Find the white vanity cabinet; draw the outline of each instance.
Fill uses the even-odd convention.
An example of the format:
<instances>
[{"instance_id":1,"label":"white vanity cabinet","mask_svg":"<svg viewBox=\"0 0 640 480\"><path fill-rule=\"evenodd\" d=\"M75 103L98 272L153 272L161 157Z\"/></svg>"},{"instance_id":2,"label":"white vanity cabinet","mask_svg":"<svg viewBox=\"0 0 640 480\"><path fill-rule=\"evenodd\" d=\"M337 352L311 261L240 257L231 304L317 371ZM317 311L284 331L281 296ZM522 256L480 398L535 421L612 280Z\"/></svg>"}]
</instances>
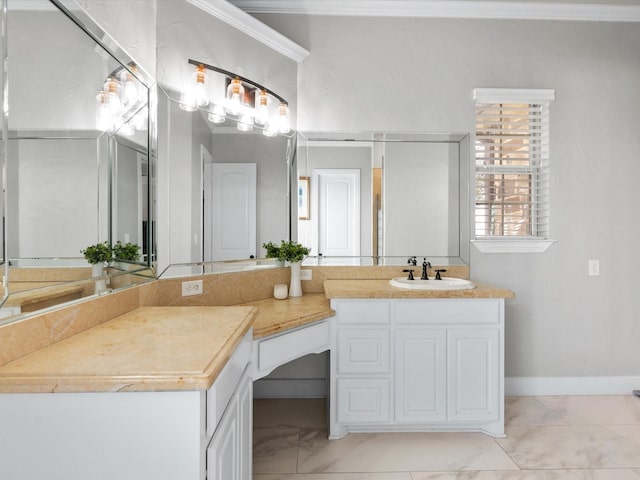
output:
<instances>
[{"instance_id":1,"label":"white vanity cabinet","mask_svg":"<svg viewBox=\"0 0 640 480\"><path fill-rule=\"evenodd\" d=\"M504 298L432 299L333 299L331 305L336 312L334 353L331 360L331 391L330 438L338 438L352 431L480 431L496 436L504 436L503 365Z\"/></svg>"},{"instance_id":2,"label":"white vanity cabinet","mask_svg":"<svg viewBox=\"0 0 640 480\"><path fill-rule=\"evenodd\" d=\"M252 474L252 381L247 370L240 381L237 390L231 397L221 420L217 426L207 449L207 480L251 480Z\"/></svg>"},{"instance_id":3,"label":"white vanity cabinet","mask_svg":"<svg viewBox=\"0 0 640 480\"><path fill-rule=\"evenodd\" d=\"M10 480L39 480L43 478L54 480L138 480L142 479L165 480L252 480L252 385L251 372L252 332L251 328L242 339L210 388L206 390L63 393L14 393L0 394L0 478Z\"/></svg>"}]
</instances>

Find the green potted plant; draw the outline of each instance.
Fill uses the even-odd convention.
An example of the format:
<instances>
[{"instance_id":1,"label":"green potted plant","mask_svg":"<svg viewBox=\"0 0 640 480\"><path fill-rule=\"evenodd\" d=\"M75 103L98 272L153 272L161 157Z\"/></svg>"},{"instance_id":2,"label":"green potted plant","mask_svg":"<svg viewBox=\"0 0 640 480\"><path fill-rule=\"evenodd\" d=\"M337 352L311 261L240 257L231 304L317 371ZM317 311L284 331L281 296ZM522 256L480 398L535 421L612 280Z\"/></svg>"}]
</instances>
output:
<instances>
[{"instance_id":1,"label":"green potted plant","mask_svg":"<svg viewBox=\"0 0 640 480\"><path fill-rule=\"evenodd\" d=\"M110 243L106 241L104 242L89 246L85 249L81 251L85 258L89 263L93 265L100 264L104 265L106 263L110 262L112 258L112 249Z\"/></svg>"},{"instance_id":2,"label":"green potted plant","mask_svg":"<svg viewBox=\"0 0 640 480\"><path fill-rule=\"evenodd\" d=\"M113 259L117 261L134 262L138 261L140 257L140 253L139 252L140 248L137 244L129 243L131 242L124 243L117 241L115 245L112 246Z\"/></svg>"},{"instance_id":3,"label":"green potted plant","mask_svg":"<svg viewBox=\"0 0 640 480\"><path fill-rule=\"evenodd\" d=\"M299 243L290 240L288 241L282 240L279 246L271 242L263 243L263 248L266 248L266 258L275 258L283 262L288 261L291 268L291 279L289 292L289 296L294 297L298 297L302 295L300 276L301 261L309 254L310 249Z\"/></svg>"},{"instance_id":4,"label":"green potted plant","mask_svg":"<svg viewBox=\"0 0 640 480\"><path fill-rule=\"evenodd\" d=\"M111 246L109 242L104 242L89 246L81 252L86 260L92 265L92 277L103 277L104 273L104 266L112 260L112 255L113 255ZM103 278L97 280L95 286L95 292L98 293L106 289L106 280Z\"/></svg>"},{"instance_id":5,"label":"green potted plant","mask_svg":"<svg viewBox=\"0 0 640 480\"><path fill-rule=\"evenodd\" d=\"M282 240L280 245L275 244L272 242L263 243L263 247L266 251L266 258L274 258L292 263L301 261L309 254L310 250L309 248L305 247L301 244L290 240L288 241Z\"/></svg>"}]
</instances>

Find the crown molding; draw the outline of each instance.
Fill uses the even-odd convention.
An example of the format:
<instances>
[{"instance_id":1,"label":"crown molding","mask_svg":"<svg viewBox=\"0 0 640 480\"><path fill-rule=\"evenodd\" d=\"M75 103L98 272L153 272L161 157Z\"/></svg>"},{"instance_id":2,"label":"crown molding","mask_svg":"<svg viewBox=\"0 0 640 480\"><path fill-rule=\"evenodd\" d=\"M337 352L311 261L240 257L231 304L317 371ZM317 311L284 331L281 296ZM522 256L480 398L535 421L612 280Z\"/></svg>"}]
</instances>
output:
<instances>
[{"instance_id":1,"label":"crown molding","mask_svg":"<svg viewBox=\"0 0 640 480\"><path fill-rule=\"evenodd\" d=\"M185 0L189 3L197 7L216 18L237 29L276 51L297 62L300 62L309 55L308 51L296 43L225 0Z\"/></svg>"},{"instance_id":2,"label":"crown molding","mask_svg":"<svg viewBox=\"0 0 640 480\"><path fill-rule=\"evenodd\" d=\"M624 22L640 22L640 4L582 3L556 2L541 2L457 0L301 0L297 1L285 0L229 0L235 5L248 13L268 13L344 16L426 17L439 18L506 19Z\"/></svg>"}]
</instances>

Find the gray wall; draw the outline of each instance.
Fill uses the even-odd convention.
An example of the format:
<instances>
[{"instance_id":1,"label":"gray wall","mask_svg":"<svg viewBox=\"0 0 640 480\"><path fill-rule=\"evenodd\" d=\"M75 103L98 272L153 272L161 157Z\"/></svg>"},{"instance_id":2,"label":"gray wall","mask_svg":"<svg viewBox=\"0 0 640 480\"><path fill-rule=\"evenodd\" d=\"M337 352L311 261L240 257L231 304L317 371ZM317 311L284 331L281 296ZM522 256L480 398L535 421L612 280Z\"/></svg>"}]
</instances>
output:
<instances>
[{"instance_id":1,"label":"gray wall","mask_svg":"<svg viewBox=\"0 0 640 480\"><path fill-rule=\"evenodd\" d=\"M66 4L72 1L78 5L100 25L105 31L109 33L123 50L136 60L137 64L147 71L150 75L155 76L156 64L156 22L157 0L136 1L126 0L65 0Z\"/></svg>"},{"instance_id":2,"label":"gray wall","mask_svg":"<svg viewBox=\"0 0 640 480\"><path fill-rule=\"evenodd\" d=\"M517 297L507 303L506 376L611 376L640 375L638 352L640 341L640 304L633 288L640 266L637 180L640 176L640 134L640 25L620 23L325 17L263 15L259 18L312 51L299 68L299 130L384 130L442 132L472 132L474 127L473 89L479 87L554 88L557 96L551 107L551 236L559 241L543 254L483 254L472 246L471 259L472 278L512 289ZM588 277L587 260L600 259L601 276Z\"/></svg>"},{"instance_id":3,"label":"gray wall","mask_svg":"<svg viewBox=\"0 0 640 480\"><path fill-rule=\"evenodd\" d=\"M313 172L317 169L328 169L335 168L360 170L360 256L372 256L372 150L371 146L360 145L356 146L342 146L331 144L332 146L312 145L306 148L307 158L300 158L299 171L300 175L310 177L310 181L313 182ZM312 230L312 220L298 220L298 240L311 248ZM311 183L310 190L311 195L317 194L317 186ZM311 252L311 255L317 255L317 252Z\"/></svg>"},{"instance_id":4,"label":"gray wall","mask_svg":"<svg viewBox=\"0 0 640 480\"><path fill-rule=\"evenodd\" d=\"M283 137L268 138L260 133L249 134L245 133L215 133L211 138L210 154L212 153L214 163L256 163L257 172L256 211L256 252L259 257L264 257L265 253L262 244L270 241L277 243L288 238L288 226L289 220L286 152L287 154L287 138Z\"/></svg>"}]
</instances>

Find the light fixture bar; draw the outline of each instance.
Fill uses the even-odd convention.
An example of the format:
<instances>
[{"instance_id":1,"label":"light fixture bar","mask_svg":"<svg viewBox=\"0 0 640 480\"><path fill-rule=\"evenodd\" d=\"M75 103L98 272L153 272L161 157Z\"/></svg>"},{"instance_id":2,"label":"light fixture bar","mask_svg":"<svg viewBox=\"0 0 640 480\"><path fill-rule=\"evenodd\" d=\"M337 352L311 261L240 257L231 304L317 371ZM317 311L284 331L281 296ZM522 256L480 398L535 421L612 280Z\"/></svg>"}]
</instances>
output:
<instances>
[{"instance_id":1,"label":"light fixture bar","mask_svg":"<svg viewBox=\"0 0 640 480\"><path fill-rule=\"evenodd\" d=\"M188 63L197 66L201 65L206 69L220 73L227 76L231 78L239 78L242 82L250 85L258 89L263 90L286 105L289 103L282 97L271 90L247 78L226 70L195 60L189 58Z\"/></svg>"}]
</instances>

